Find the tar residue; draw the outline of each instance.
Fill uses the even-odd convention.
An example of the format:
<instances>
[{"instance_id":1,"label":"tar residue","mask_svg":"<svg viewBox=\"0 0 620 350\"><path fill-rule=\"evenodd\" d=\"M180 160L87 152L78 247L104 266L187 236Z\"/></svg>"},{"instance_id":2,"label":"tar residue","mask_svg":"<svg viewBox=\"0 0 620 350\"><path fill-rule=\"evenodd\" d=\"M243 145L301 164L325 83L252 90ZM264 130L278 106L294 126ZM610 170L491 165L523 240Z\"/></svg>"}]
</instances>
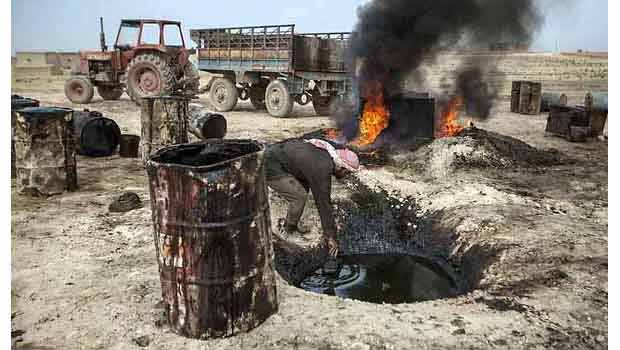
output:
<instances>
[{"instance_id":1,"label":"tar residue","mask_svg":"<svg viewBox=\"0 0 620 350\"><path fill-rule=\"evenodd\" d=\"M387 303L391 304L406 303L452 297L458 294L458 290L452 280L436 266L430 262L404 255L360 255L342 257L339 264L337 271L331 273L321 268L305 278L301 284L301 288L314 292L375 303Z\"/></svg>"},{"instance_id":2,"label":"tar residue","mask_svg":"<svg viewBox=\"0 0 620 350\"><path fill-rule=\"evenodd\" d=\"M215 140L192 144L185 144L166 148L154 155L151 160L159 163L184 165L191 166L207 166L227 161L262 150L261 147L257 142L244 140L225 141Z\"/></svg>"}]
</instances>

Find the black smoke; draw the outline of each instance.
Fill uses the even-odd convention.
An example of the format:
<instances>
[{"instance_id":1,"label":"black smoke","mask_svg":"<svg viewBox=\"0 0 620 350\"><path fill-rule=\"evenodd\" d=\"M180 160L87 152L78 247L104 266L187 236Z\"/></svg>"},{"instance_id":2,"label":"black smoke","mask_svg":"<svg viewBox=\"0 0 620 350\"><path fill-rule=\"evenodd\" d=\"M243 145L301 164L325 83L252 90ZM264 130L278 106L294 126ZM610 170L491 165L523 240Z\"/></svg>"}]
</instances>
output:
<instances>
[{"instance_id":1,"label":"black smoke","mask_svg":"<svg viewBox=\"0 0 620 350\"><path fill-rule=\"evenodd\" d=\"M519 44L527 47L531 43L534 33L540 28L543 18L533 0L374 0L359 7L358 12L359 21L355 26L351 41L349 57L353 60L351 65L359 70L355 75L358 84L363 85L366 80L381 80L388 94L398 94L404 78L416 71L423 62L432 61L440 52L457 48L488 49L492 44L499 43ZM453 79L456 92L462 96L468 109L475 110L477 117L488 117L496 92L494 88L487 85L486 73L493 70L493 66L474 60L470 60L456 69ZM359 62L363 62L360 69Z\"/></svg>"}]
</instances>

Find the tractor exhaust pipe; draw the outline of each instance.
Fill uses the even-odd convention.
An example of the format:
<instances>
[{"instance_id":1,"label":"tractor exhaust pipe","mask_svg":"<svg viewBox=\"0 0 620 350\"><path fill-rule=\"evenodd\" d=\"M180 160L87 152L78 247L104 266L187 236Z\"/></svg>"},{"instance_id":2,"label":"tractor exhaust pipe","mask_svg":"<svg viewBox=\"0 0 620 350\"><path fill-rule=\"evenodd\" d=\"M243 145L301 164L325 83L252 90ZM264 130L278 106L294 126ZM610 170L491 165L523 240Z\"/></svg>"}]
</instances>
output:
<instances>
[{"instance_id":1,"label":"tractor exhaust pipe","mask_svg":"<svg viewBox=\"0 0 620 350\"><path fill-rule=\"evenodd\" d=\"M102 52L106 52L107 50L106 42L105 39L105 35L103 25L103 17L100 17L100 44Z\"/></svg>"}]
</instances>

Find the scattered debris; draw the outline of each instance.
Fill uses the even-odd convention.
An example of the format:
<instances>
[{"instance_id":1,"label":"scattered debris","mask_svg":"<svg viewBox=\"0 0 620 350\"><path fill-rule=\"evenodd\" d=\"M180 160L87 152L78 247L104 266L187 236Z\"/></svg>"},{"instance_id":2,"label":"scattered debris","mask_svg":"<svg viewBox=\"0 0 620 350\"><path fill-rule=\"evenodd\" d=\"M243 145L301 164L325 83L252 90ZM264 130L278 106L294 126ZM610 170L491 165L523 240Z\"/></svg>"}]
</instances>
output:
<instances>
[{"instance_id":1,"label":"scattered debris","mask_svg":"<svg viewBox=\"0 0 620 350\"><path fill-rule=\"evenodd\" d=\"M150 343L150 337L146 335L144 335L132 339L138 346L143 347L147 347Z\"/></svg>"},{"instance_id":2,"label":"scattered debris","mask_svg":"<svg viewBox=\"0 0 620 350\"><path fill-rule=\"evenodd\" d=\"M111 202L108 208L110 212L127 212L136 209L142 208L143 204L140 199L140 198L136 193L132 192L125 192Z\"/></svg>"}]
</instances>

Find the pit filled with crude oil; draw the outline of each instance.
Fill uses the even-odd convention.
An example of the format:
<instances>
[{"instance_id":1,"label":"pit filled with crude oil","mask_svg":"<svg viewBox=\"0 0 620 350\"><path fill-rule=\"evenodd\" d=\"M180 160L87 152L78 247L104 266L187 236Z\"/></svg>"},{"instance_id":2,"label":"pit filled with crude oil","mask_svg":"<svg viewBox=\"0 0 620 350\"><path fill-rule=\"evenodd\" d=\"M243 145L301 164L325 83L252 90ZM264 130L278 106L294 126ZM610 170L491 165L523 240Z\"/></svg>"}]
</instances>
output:
<instances>
[{"instance_id":1,"label":"pit filled with crude oil","mask_svg":"<svg viewBox=\"0 0 620 350\"><path fill-rule=\"evenodd\" d=\"M314 271L301 282L300 287L308 291L369 302L394 304L415 302L452 297L456 296L459 291L455 282L434 263L417 257L402 255L356 255L340 257L335 261L331 261Z\"/></svg>"}]
</instances>

